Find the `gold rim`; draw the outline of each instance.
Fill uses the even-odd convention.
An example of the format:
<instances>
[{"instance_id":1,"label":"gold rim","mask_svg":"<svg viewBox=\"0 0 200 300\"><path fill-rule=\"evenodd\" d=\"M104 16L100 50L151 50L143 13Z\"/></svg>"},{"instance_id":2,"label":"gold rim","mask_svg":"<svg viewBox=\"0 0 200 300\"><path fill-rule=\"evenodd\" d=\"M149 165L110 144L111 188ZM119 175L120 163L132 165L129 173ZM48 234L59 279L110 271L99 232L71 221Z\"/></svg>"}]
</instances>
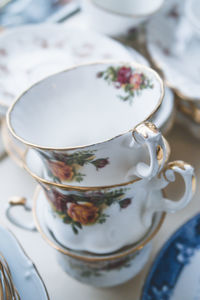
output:
<instances>
[{"instance_id":1,"label":"gold rim","mask_svg":"<svg viewBox=\"0 0 200 300\"><path fill-rule=\"evenodd\" d=\"M87 186L89 187L81 186L74 186L58 183L52 182L43 178L42 178L31 171L28 166L26 162L26 158L29 148L27 148L24 154L23 160L22 163L23 168L38 182L44 183L45 184L49 186L54 186L60 188L64 190L68 190L85 191L93 191L98 190L109 189L118 187L125 186L132 184L141 180L143 179L141 178L136 178L128 182L111 185L101 186L91 186L93 187ZM166 148L167 154L165 163L167 163L169 159L171 152L171 150L169 144L165 138L164 139L163 137Z\"/></svg>"},{"instance_id":2,"label":"gold rim","mask_svg":"<svg viewBox=\"0 0 200 300\"><path fill-rule=\"evenodd\" d=\"M43 231L40 225L40 223L37 217L36 210L37 203L39 192L42 190L41 187L37 186L33 198L33 216L36 226L37 229L45 241L52 247L59 252L63 254L74 258L80 260L88 262L106 261L111 260L117 259L128 255L140 250L144 248L144 246L150 242L158 232L160 229L163 223L166 216L165 212L162 213L161 217L157 226L149 236L142 242L138 245L131 247L131 249L126 250L125 249L123 253L119 254L115 254L104 257L85 257L81 255L73 253L69 250L60 248L60 247L52 242L46 235ZM123 251L123 249L120 250Z\"/></svg>"},{"instance_id":3,"label":"gold rim","mask_svg":"<svg viewBox=\"0 0 200 300\"><path fill-rule=\"evenodd\" d=\"M82 67L106 64L104 65L113 64L128 65L138 69L145 70L153 74L156 80L160 83L161 93L160 98L156 107L155 108L146 119L141 122L142 123L146 121L152 117L154 113L156 113L160 106L164 97L164 85L163 81L157 72L153 70L153 69L143 65L136 63L125 61L127 62L112 60L106 60L104 61L96 62L81 64L68 68L60 72L57 72L46 77L46 78L39 81L31 86L27 89L18 97L17 98L10 107L7 113L6 117L8 129L15 138L24 144L33 148L41 149L42 150L53 150L62 151L81 149L88 147L99 145L105 142L107 142L115 139L133 130L133 128L125 132L119 134L112 138L99 142L92 144L85 145L73 147L69 147L61 148L63 147L58 148L48 147L40 146L42 145L33 144L22 138L16 133L11 124L11 114L15 106L26 93L31 89L39 84L43 81L56 75L60 74Z\"/></svg>"},{"instance_id":4,"label":"gold rim","mask_svg":"<svg viewBox=\"0 0 200 300\"><path fill-rule=\"evenodd\" d=\"M106 12L111 13L115 15L122 16L122 17L139 18L143 18L152 16L154 14L160 10L162 6L164 1L162 1L160 5L154 10L149 13L145 14L131 14L119 12L113 10L108 8L106 8L98 4L93 0L85 0L91 3L96 7Z\"/></svg>"},{"instance_id":5,"label":"gold rim","mask_svg":"<svg viewBox=\"0 0 200 300\"><path fill-rule=\"evenodd\" d=\"M6 226L2 225L2 221L1 224L1 226L10 233L12 237L13 237L20 248L20 249L23 253L26 258L30 261L33 267L41 282L43 286L44 290L44 292L48 300L50 300L46 286L36 266L33 262L32 260L27 254L21 244L16 237Z\"/></svg>"}]
</instances>

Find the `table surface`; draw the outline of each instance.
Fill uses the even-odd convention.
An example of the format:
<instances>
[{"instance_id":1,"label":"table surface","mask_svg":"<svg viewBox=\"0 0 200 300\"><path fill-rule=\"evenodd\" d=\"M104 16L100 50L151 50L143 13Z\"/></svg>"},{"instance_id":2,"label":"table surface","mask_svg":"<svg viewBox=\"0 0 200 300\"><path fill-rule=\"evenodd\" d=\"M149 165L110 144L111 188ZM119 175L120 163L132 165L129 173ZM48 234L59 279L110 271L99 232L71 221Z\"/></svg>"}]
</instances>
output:
<instances>
[{"instance_id":1,"label":"table surface","mask_svg":"<svg viewBox=\"0 0 200 300\"><path fill-rule=\"evenodd\" d=\"M0 162L1 201L0 210L0 221L5 225L13 232L18 239L28 255L36 265L40 274L42 277L49 293L50 299L55 300L64 300L68 299L83 300L119 300L123 299L130 300L139 300L144 282L149 269L156 255L163 244L176 229L187 220L200 211L199 199L198 195L200 188L199 184L200 172L200 161L199 156L200 142L191 136L191 134L177 124L170 133L167 138L171 146L171 153L170 161L177 160L183 160L190 163L195 166L195 170L197 178L197 190L193 199L186 209L172 215L168 215L161 229L153 241L153 250L149 262L140 274L130 281L120 286L113 288L100 289L84 285L76 281L62 271L55 258L55 250L48 245L37 232L27 232L13 226L6 220L5 213L5 207L9 198L13 196L23 196L32 198L36 184L32 178L22 169L15 164L9 157ZM178 187L171 183L171 189L170 196L176 196L179 190L179 182ZM31 214L24 216L31 220Z\"/></svg>"}]
</instances>

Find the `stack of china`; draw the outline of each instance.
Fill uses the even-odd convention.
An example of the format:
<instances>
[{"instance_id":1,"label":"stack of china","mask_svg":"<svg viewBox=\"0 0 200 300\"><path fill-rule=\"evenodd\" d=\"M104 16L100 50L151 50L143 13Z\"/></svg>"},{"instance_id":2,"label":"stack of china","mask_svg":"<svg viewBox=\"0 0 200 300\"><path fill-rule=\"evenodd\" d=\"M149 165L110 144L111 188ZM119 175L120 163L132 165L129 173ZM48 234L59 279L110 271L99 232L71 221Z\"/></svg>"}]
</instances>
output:
<instances>
[{"instance_id":1,"label":"stack of china","mask_svg":"<svg viewBox=\"0 0 200 300\"><path fill-rule=\"evenodd\" d=\"M194 180L193 167L181 161L168 163L169 145L153 123L146 121L155 114L162 102L164 94L163 82L154 70L131 62L109 61L82 65L74 67L45 78L31 87L19 97L9 110L7 117L8 127L12 135L29 149L24 159L24 167L41 186L34 209L38 229L59 253L59 262L66 271L79 280L89 284L101 286L111 286L124 282L137 274L147 261L150 251L150 241L160 227L165 212L173 213L183 208L190 202L194 189ZM163 192L169 183L175 181L175 172L182 176L185 186L183 196L177 201L169 200ZM112 274L121 266L123 275ZM98 278L98 270L103 271L101 279ZM130 270L126 269L128 265L132 266ZM113 272L106 271L113 268Z\"/></svg>"},{"instance_id":2,"label":"stack of china","mask_svg":"<svg viewBox=\"0 0 200 300\"><path fill-rule=\"evenodd\" d=\"M131 30L149 19L152 15L158 11L163 4L164 0L153 0L149 1L143 0L126 0L122 1L116 0L82 0L82 7L90 26L97 31L111 36L118 37L122 35L127 35Z\"/></svg>"}]
</instances>

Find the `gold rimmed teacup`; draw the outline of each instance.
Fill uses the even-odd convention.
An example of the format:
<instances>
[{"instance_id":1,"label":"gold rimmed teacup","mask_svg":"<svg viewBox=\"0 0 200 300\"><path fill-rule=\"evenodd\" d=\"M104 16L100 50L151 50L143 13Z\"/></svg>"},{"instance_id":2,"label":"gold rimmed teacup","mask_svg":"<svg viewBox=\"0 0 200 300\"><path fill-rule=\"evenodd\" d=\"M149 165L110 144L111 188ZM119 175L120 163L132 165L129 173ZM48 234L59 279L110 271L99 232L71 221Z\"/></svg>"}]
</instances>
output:
<instances>
[{"instance_id":1,"label":"gold rimmed teacup","mask_svg":"<svg viewBox=\"0 0 200 300\"><path fill-rule=\"evenodd\" d=\"M41 188L38 187L34 196L34 200L33 213L35 222L38 230L47 243L56 250L57 259L63 270L76 279L82 282L90 285L102 287L118 285L130 279L140 272L148 260L151 250L151 246L152 240L159 231L165 219L165 213L158 213L155 217L151 228L145 237L138 243L124 248L117 252L104 255L97 255L85 252L81 252L73 251L64 247L60 244L49 230L44 221L44 217L43 216L45 209L43 198L45 195Z\"/></svg>"},{"instance_id":2,"label":"gold rimmed teacup","mask_svg":"<svg viewBox=\"0 0 200 300\"><path fill-rule=\"evenodd\" d=\"M156 177L151 180L134 180L121 185L96 187L84 187L66 186L62 184L53 183L43 179L40 166L41 162L40 158L31 156L29 151L26 158L24 167L37 181L42 187L43 191L46 195L44 201L46 207L45 214L45 222L56 238L61 244L73 250L86 251L93 253L103 254L115 251L127 245L137 242L143 238L148 231L152 224L154 214L158 211L174 212L182 208L188 204L194 192L194 181L193 168L189 165L183 162L179 161L167 164L162 172ZM171 182L175 180L175 173L179 174L183 177L185 184L185 193L177 203L162 196L163 189ZM162 149L160 148L157 153L158 157L162 156ZM37 170L33 168L37 165Z\"/></svg>"},{"instance_id":3,"label":"gold rimmed teacup","mask_svg":"<svg viewBox=\"0 0 200 300\"><path fill-rule=\"evenodd\" d=\"M12 135L22 143L35 149L43 159L44 176L53 182L82 186L95 185L94 180L101 186L105 180L108 184L125 181L127 176L132 177L150 178L160 171L164 163L166 152L161 133L157 130L153 130L153 126L145 121L154 115L160 106L164 95L163 83L157 73L151 69L131 62L107 62L86 64L74 67L46 78L31 87L19 97L9 110L7 115L8 127ZM144 152L146 146L148 150L151 164L140 163L141 152ZM163 147L163 161L158 162L156 155L157 147ZM76 80L81 83L80 88L76 88ZM132 174L128 173L129 168L133 170Z\"/></svg>"}]
</instances>

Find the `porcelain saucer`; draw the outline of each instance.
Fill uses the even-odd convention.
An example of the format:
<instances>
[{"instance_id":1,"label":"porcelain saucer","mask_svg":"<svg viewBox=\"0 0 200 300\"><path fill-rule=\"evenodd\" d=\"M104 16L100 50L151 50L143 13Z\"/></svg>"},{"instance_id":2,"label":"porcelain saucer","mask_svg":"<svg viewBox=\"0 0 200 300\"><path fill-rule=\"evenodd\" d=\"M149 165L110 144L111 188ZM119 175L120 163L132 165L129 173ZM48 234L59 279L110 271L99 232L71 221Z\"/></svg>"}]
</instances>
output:
<instances>
[{"instance_id":1,"label":"porcelain saucer","mask_svg":"<svg viewBox=\"0 0 200 300\"><path fill-rule=\"evenodd\" d=\"M133 59L142 64L146 64L146 60L134 50L130 52L129 50L118 42L89 30L85 30L77 26L70 25L44 24L42 25L28 25L12 29L5 30L0 36L0 104L3 114L18 94L22 93L28 86L49 75L71 66L85 62L89 62L109 59L121 59L129 61Z\"/></svg>"},{"instance_id":2,"label":"porcelain saucer","mask_svg":"<svg viewBox=\"0 0 200 300\"><path fill-rule=\"evenodd\" d=\"M32 261L28 258L16 239L13 234L1 225L0 226L0 252L6 260L9 266L14 284L20 296L20 300L34 300L38 299L43 300L49 300L49 297L47 293L46 289L38 272Z\"/></svg>"},{"instance_id":3,"label":"porcelain saucer","mask_svg":"<svg viewBox=\"0 0 200 300\"><path fill-rule=\"evenodd\" d=\"M174 89L177 94L182 98L190 100L199 100L200 98L199 88L200 82L200 57L199 53L200 43L200 39L196 38L192 38L188 43L185 50L182 52L178 51L174 51L174 46L177 41L177 30L182 21L184 6L184 1L174 0L168 0L156 16L150 20L147 29L147 48L152 59L155 64L162 72L165 78L167 85Z\"/></svg>"},{"instance_id":4,"label":"porcelain saucer","mask_svg":"<svg viewBox=\"0 0 200 300\"><path fill-rule=\"evenodd\" d=\"M198 214L178 229L165 244L154 262L145 283L141 300L159 300L163 299L168 300L192 300L199 299L200 291L200 267L199 269L200 261L200 214Z\"/></svg>"}]
</instances>

